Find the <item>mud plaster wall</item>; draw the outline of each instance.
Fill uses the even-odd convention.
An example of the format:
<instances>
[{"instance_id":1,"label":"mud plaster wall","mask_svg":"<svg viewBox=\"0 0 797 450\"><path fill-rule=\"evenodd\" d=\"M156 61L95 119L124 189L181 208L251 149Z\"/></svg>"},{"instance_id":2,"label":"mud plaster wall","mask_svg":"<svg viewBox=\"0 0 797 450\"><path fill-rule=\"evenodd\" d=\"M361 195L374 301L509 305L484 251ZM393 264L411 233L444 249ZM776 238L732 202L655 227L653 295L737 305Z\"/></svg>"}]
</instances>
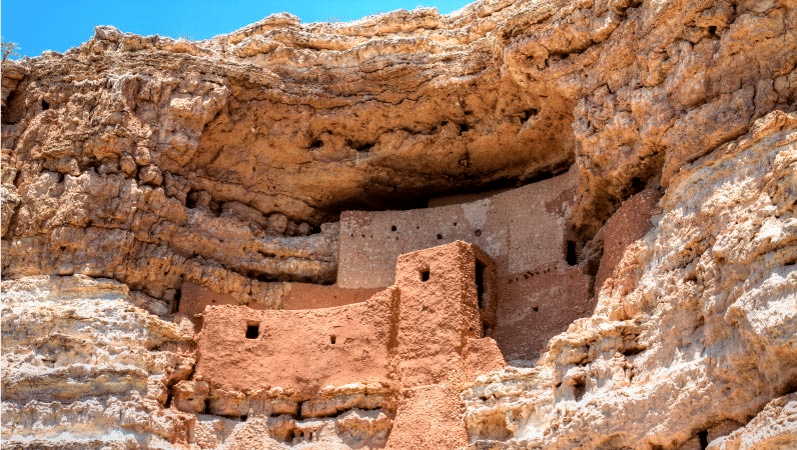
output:
<instances>
[{"instance_id":1,"label":"mud plaster wall","mask_svg":"<svg viewBox=\"0 0 797 450\"><path fill-rule=\"evenodd\" d=\"M286 311L256 311L244 306L225 305L208 307L205 311L203 328L198 340L199 354L195 378L209 382L212 388L238 391L264 389L278 385L311 396L323 386L376 382L388 379L390 358L398 357L400 382L411 385L447 382L450 374L473 374L465 366L462 356L463 349L498 358L498 352L489 350L492 339L481 340L483 315L489 323L495 315L495 278L492 261L483 253L463 241L402 256L397 264L399 276L396 285L379 292L365 302L324 309ZM477 270L485 271L479 278L484 287L477 286Z\"/></svg>"},{"instance_id":2,"label":"mud plaster wall","mask_svg":"<svg viewBox=\"0 0 797 450\"><path fill-rule=\"evenodd\" d=\"M402 254L459 240L474 243L488 254L495 262L499 276L555 265L564 260L566 218L575 200L577 181L575 170L562 175L498 194L491 197L467 203L403 211L385 211L375 212L349 211L342 214L341 221L337 284L341 287L350 288L380 287L392 285L395 275L395 259Z\"/></svg>"},{"instance_id":3,"label":"mud plaster wall","mask_svg":"<svg viewBox=\"0 0 797 450\"><path fill-rule=\"evenodd\" d=\"M484 250L496 263L498 305L495 326L488 334L495 338L507 360L522 365L537 357L549 338L562 331L575 319L589 314L595 306L590 294L591 276L583 273L582 268L568 265L566 258L566 220L575 201L577 181L573 170L565 174L516 189L502 191L492 196L467 203L446 204L461 197L444 198L430 203L444 206L405 211L361 212L347 212L342 215L337 285L351 288L391 284L395 275L393 261L399 254L457 239L473 243Z\"/></svg>"},{"instance_id":4,"label":"mud plaster wall","mask_svg":"<svg viewBox=\"0 0 797 450\"><path fill-rule=\"evenodd\" d=\"M502 277L499 281L499 298L497 314L497 325L492 335L498 343L506 360L513 365L529 366L544 348L550 338L562 332L577 318L590 315L595 307L594 299L590 295L590 286L593 278L583 273L581 267L561 266Z\"/></svg>"},{"instance_id":5,"label":"mud plaster wall","mask_svg":"<svg viewBox=\"0 0 797 450\"><path fill-rule=\"evenodd\" d=\"M271 283L272 287L269 291L269 297L260 302L250 302L245 305L253 309L276 309L293 310L327 308L363 302L383 289L373 288L351 289L332 286L295 282L283 282L281 283ZM229 294L215 292L195 283L185 282L182 284L178 312L190 318L202 313L208 305L240 305L239 301Z\"/></svg>"},{"instance_id":6,"label":"mud plaster wall","mask_svg":"<svg viewBox=\"0 0 797 450\"><path fill-rule=\"evenodd\" d=\"M390 339L392 311L396 308L397 289L386 289L365 302L326 309L286 311L256 311L244 306L210 306L205 310L203 327L198 343L200 357L197 366L197 377L211 383L213 387L230 390L265 389L274 386L281 386L299 392L316 392L323 386L383 380L387 379L388 345Z\"/></svg>"},{"instance_id":7,"label":"mud plaster wall","mask_svg":"<svg viewBox=\"0 0 797 450\"><path fill-rule=\"evenodd\" d=\"M326 308L345 305L355 303L364 302L382 289L380 288L368 288L356 289L342 288L335 285L331 286L306 283L285 283L288 285L286 293L282 303L282 308L286 310L314 309L319 308Z\"/></svg>"},{"instance_id":8,"label":"mud plaster wall","mask_svg":"<svg viewBox=\"0 0 797 450\"><path fill-rule=\"evenodd\" d=\"M654 189L647 189L628 198L607 222L603 229L603 235L604 249L595 281L596 291L600 290L606 280L611 277L613 271L620 261L627 246L645 235L652 225L650 221L651 215L661 196L660 192Z\"/></svg>"},{"instance_id":9,"label":"mud plaster wall","mask_svg":"<svg viewBox=\"0 0 797 450\"><path fill-rule=\"evenodd\" d=\"M187 316L192 317L203 312L207 306L220 305L237 305L238 301L230 294L220 293L214 292L194 283L188 282L182 283L178 312ZM257 305L249 305L254 309L266 309L262 307L258 308Z\"/></svg>"}]
</instances>

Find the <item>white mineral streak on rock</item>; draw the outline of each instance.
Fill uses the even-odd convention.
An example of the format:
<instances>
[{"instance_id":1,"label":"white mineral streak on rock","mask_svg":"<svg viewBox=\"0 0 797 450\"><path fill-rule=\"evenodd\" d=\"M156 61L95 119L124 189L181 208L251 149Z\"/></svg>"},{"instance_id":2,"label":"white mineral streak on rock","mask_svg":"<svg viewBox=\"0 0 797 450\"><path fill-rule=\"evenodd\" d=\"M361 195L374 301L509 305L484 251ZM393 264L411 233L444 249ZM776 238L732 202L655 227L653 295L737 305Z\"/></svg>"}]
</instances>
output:
<instances>
[{"instance_id":1,"label":"white mineral streak on rock","mask_svg":"<svg viewBox=\"0 0 797 450\"><path fill-rule=\"evenodd\" d=\"M2 436L4 447L53 448L82 444L90 448L169 447L173 443L187 442L187 432L194 420L194 416L163 408L168 401L168 386L191 375L195 361L192 334L129 303L127 286L111 280L93 279L83 276L60 277L34 276L3 282L2 316L4 333L2 344L3 395Z\"/></svg>"}]
</instances>

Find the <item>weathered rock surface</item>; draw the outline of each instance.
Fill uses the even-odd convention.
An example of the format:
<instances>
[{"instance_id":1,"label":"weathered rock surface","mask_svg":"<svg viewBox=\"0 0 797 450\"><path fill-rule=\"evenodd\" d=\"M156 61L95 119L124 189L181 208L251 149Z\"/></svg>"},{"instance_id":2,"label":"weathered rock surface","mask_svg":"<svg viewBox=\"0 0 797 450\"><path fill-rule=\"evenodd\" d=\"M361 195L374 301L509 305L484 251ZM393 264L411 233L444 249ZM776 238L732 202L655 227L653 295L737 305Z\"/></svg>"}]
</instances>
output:
<instances>
[{"instance_id":1,"label":"weathered rock surface","mask_svg":"<svg viewBox=\"0 0 797 450\"><path fill-rule=\"evenodd\" d=\"M171 444L188 443L187 433L195 420L194 416L163 408L169 400L169 386L192 375L195 362L194 343L190 333L131 304L126 286L114 281L77 276L66 277L36 276L3 282L2 401L2 446L10 448L147 448L167 448Z\"/></svg>"},{"instance_id":2,"label":"weathered rock surface","mask_svg":"<svg viewBox=\"0 0 797 450\"><path fill-rule=\"evenodd\" d=\"M797 395L793 393L786 396L778 398L772 401L752 420L745 426L724 437L711 442L706 450L725 450L782 449L797 448Z\"/></svg>"},{"instance_id":3,"label":"weathered rock surface","mask_svg":"<svg viewBox=\"0 0 797 450\"><path fill-rule=\"evenodd\" d=\"M233 33L198 42L126 34L101 26L87 43L69 52L2 64L2 438L8 448L360 448L386 445L392 421L380 411L354 408L337 417L281 417L263 411L248 418L207 414L204 387L194 380L194 323L170 321L186 281L264 308L279 308L284 280L329 284L337 279L339 214L346 209L402 209L427 205L428 197L516 186L559 174L575 164L580 187L567 230L581 291L592 278L597 310L553 339L535 367L491 373L463 391L461 406L447 404L450 424L461 419L474 448L788 448L794 441L793 392L797 387L797 216L797 6L791 1L484 0L447 17L429 9L396 12L341 24L303 24L287 14L272 16ZM429 406L407 398L401 406L423 415ZM235 406L235 392L218 408ZM440 393L420 391L413 398L434 397Z\"/></svg>"},{"instance_id":4,"label":"weathered rock surface","mask_svg":"<svg viewBox=\"0 0 797 450\"><path fill-rule=\"evenodd\" d=\"M594 316L576 321L566 332L554 338L535 368L522 371L515 369L492 375L462 394L467 408L465 419L475 449L490 441L507 441L496 448L678 448L694 437L718 427L748 423L772 399L797 389L797 242L797 170L797 115L774 113L757 122L751 132L682 168L660 202L661 212L653 218L654 226L644 237L631 244L601 290ZM788 440L796 425L785 421L784 442ZM760 448L777 448L777 437ZM724 444L729 446L745 438L737 437Z\"/></svg>"},{"instance_id":5,"label":"weathered rock surface","mask_svg":"<svg viewBox=\"0 0 797 450\"><path fill-rule=\"evenodd\" d=\"M392 208L422 204L429 194L519 183L563 170L575 161L579 166L581 199L571 220L582 239L589 239L622 199L660 176L665 187L681 165L744 133L754 119L774 109L794 110L797 91L795 9L787 2L670 2L567 1L520 3L479 2L450 17L431 10L392 13L347 24L302 24L289 15L273 16L237 32L200 42L140 37L102 26L88 43L67 52L4 65L3 86L4 209L3 229L4 273L13 277L39 273L82 274L114 278L168 300L181 275L224 292L257 293L262 287L243 278L332 280L334 243L319 235L307 242L261 242L264 232L297 231L302 224L333 220L344 207ZM136 264L102 261L59 245L64 241ZM156 267L174 267L155 278Z\"/></svg>"}]
</instances>

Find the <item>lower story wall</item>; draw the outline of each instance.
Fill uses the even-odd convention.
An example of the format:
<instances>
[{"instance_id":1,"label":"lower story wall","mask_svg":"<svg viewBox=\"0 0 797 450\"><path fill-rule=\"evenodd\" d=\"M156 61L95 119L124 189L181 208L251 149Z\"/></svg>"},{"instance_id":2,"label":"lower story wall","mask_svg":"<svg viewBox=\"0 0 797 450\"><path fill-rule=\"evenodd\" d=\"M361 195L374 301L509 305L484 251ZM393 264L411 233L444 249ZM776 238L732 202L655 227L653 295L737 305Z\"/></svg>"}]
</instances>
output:
<instances>
[{"instance_id":1,"label":"lower story wall","mask_svg":"<svg viewBox=\"0 0 797 450\"><path fill-rule=\"evenodd\" d=\"M338 386L359 382L378 382L388 379L388 357L391 332L396 327L390 323L398 297L396 289L386 289L365 302L333 308L289 311L256 311L244 306L212 306L205 309L203 327L198 341L200 357L196 369L196 379L211 381L215 388L238 391L263 389L278 386L298 392L315 393L328 384Z\"/></svg>"},{"instance_id":2,"label":"lower story wall","mask_svg":"<svg viewBox=\"0 0 797 450\"><path fill-rule=\"evenodd\" d=\"M595 307L595 300L590 294L592 277L583 273L579 266L560 266L536 272L531 271L507 276L499 278L500 301L497 310L497 325L492 336L496 341L507 362L512 365L529 366L544 350L549 339L565 330L574 319L590 315Z\"/></svg>"}]
</instances>

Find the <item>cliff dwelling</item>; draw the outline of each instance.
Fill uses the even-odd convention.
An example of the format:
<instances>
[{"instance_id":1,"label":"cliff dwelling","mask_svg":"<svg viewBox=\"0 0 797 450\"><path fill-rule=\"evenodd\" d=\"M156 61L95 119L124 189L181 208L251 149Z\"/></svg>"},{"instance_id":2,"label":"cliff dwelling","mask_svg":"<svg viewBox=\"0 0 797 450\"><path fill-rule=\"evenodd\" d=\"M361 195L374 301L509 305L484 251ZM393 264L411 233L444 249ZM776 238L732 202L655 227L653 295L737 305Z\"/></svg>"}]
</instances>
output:
<instances>
[{"instance_id":1,"label":"cliff dwelling","mask_svg":"<svg viewBox=\"0 0 797 450\"><path fill-rule=\"evenodd\" d=\"M430 8L386 13L351 22L305 23L290 14L277 14L230 33L196 41L134 34L103 25L79 48L2 62L1 218L2 324L0 436L4 449L454 450L761 450L797 447L797 73L797 8L792 1L480 0L448 16Z\"/></svg>"},{"instance_id":2,"label":"cliff dwelling","mask_svg":"<svg viewBox=\"0 0 797 450\"><path fill-rule=\"evenodd\" d=\"M495 339L507 361L520 366L531 365L550 337L562 331L575 319L589 314L593 306L594 267L568 260L568 247L574 244L566 239L569 213L575 200L577 178L572 170L564 174L518 188L465 196L432 198L428 208L399 211L346 211L341 216L338 238L337 282L333 285L314 285L306 283L279 283L280 289L270 291L274 297L250 303L252 308L261 309L263 304L282 304L282 309L313 309L361 302L376 292L393 284L396 276L396 258L403 254L460 240L476 244L495 262L496 283L492 288L495 299L494 311L485 327L487 335ZM212 292L193 283L184 283L178 311L191 317L197 317L209 305L239 303L233 296Z\"/></svg>"},{"instance_id":3,"label":"cliff dwelling","mask_svg":"<svg viewBox=\"0 0 797 450\"><path fill-rule=\"evenodd\" d=\"M397 257L395 283L363 302L322 309L257 311L245 306L223 305L206 307L198 340L199 357L193 381L183 381L176 386L175 407L187 412L213 414L237 418L253 414L268 416L273 434L292 444L317 440L326 423L316 423L317 430L304 432L313 420L338 416L351 412L364 413L378 422L382 432L347 438L371 447L406 448L407 443L420 439L423 447L462 445L466 442L461 427L436 405L436 401L456 402L455 388L483 371L503 367L504 361L493 339L484 336L484 330L495 323L495 275L492 260L474 245L459 241L405 254ZM415 407L426 406L433 429L409 425ZM397 397L411 395L432 399L413 406L397 403ZM345 386L366 385L365 390L351 395Z\"/></svg>"},{"instance_id":4,"label":"cliff dwelling","mask_svg":"<svg viewBox=\"0 0 797 450\"><path fill-rule=\"evenodd\" d=\"M363 410L378 418L382 431L372 436L349 437L373 447L403 448L403 440L423 439L422 448L449 448L466 443L460 428L443 417L429 417L436 431L404 425L407 411L397 405L396 397L411 391L426 399L424 407L436 409L435 402L456 402L450 390L486 370L502 368L506 364L531 365L549 338L591 311L593 274L568 258L567 219L575 199L576 179L573 171L518 188L461 196L430 199L428 208L398 211L344 211L339 224L337 278L335 285L281 283L275 299L268 299L260 304L282 303L282 310L243 306L230 295L215 293L193 283L183 284L178 312L192 318L197 326L199 356L193 380L178 383L173 404L182 411L245 418L250 414L269 415L271 431L290 444L318 440L323 427L307 432L305 422ZM370 387L363 394L343 396L332 388L360 383Z\"/></svg>"}]
</instances>

